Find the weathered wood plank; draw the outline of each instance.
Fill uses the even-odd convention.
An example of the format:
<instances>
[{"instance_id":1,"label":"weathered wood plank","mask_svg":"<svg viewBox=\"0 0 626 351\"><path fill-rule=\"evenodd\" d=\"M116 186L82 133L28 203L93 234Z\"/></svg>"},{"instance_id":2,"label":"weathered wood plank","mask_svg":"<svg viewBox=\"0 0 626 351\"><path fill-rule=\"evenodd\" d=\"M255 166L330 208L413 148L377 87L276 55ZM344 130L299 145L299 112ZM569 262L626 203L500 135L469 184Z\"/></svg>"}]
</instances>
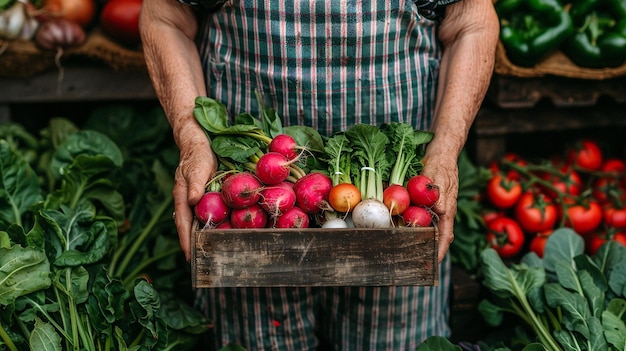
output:
<instances>
[{"instance_id":1,"label":"weathered wood plank","mask_svg":"<svg viewBox=\"0 0 626 351\"><path fill-rule=\"evenodd\" d=\"M214 229L194 231L192 241L192 263L193 277L192 282L195 287L319 286L389 286L412 285L437 285L437 238L434 227L426 228L398 228L385 230L365 229L308 229L218 230Z\"/></svg>"}]
</instances>

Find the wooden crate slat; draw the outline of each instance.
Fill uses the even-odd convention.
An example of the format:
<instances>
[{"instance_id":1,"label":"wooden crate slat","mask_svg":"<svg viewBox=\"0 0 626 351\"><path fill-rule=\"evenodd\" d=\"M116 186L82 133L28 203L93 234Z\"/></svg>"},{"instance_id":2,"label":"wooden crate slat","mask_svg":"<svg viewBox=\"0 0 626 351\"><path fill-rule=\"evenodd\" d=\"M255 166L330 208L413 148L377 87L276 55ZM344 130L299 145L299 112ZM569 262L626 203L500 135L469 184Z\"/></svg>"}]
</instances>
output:
<instances>
[{"instance_id":1,"label":"wooden crate slat","mask_svg":"<svg viewBox=\"0 0 626 351\"><path fill-rule=\"evenodd\" d=\"M437 285L437 243L435 229L431 228L410 228L382 230L364 229L316 229L296 230L290 229L266 230L218 230L214 229L194 231L192 266L194 274L192 281L195 287L319 286L386 286L409 285Z\"/></svg>"}]
</instances>

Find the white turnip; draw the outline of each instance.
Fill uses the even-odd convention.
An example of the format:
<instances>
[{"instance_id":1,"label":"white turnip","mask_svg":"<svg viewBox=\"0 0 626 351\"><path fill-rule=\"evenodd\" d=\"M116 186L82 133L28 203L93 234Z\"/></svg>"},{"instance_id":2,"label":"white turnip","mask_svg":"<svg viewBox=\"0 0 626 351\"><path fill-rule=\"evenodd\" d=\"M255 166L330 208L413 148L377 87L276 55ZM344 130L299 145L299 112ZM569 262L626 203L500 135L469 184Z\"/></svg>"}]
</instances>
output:
<instances>
[{"instance_id":1,"label":"white turnip","mask_svg":"<svg viewBox=\"0 0 626 351\"><path fill-rule=\"evenodd\" d=\"M348 224L344 219L340 218L334 218L327 220L322 226L322 228L334 228L339 229L348 228Z\"/></svg>"},{"instance_id":2,"label":"white turnip","mask_svg":"<svg viewBox=\"0 0 626 351\"><path fill-rule=\"evenodd\" d=\"M275 218L291 208L295 205L296 199L295 193L291 184L287 182L283 182L276 185L266 186L260 193L261 197L258 203L267 211L271 218Z\"/></svg>"},{"instance_id":3,"label":"white turnip","mask_svg":"<svg viewBox=\"0 0 626 351\"><path fill-rule=\"evenodd\" d=\"M439 191L439 187L428 177L424 175L416 175L408 179L406 187L409 193L412 205L430 207L434 206L439 199L440 194Z\"/></svg>"},{"instance_id":4,"label":"white turnip","mask_svg":"<svg viewBox=\"0 0 626 351\"><path fill-rule=\"evenodd\" d=\"M296 204L307 213L312 214L318 213L327 210L333 210L333 209L328 202L328 197L332 186L332 182L329 176L319 172L311 172L296 181L294 185L294 191L296 195Z\"/></svg>"},{"instance_id":5,"label":"white turnip","mask_svg":"<svg viewBox=\"0 0 626 351\"><path fill-rule=\"evenodd\" d=\"M405 226L410 227L426 227L430 226L432 222L433 214L429 209L423 206L416 206L412 205L407 208L401 216Z\"/></svg>"},{"instance_id":6,"label":"white turnip","mask_svg":"<svg viewBox=\"0 0 626 351\"><path fill-rule=\"evenodd\" d=\"M267 223L268 217L267 213L263 210L261 206L257 204L253 204L246 208L240 209L235 209L231 210L230 221L233 228L244 229L261 228L265 228Z\"/></svg>"},{"instance_id":7,"label":"white turnip","mask_svg":"<svg viewBox=\"0 0 626 351\"><path fill-rule=\"evenodd\" d=\"M308 228L310 222L308 214L297 206L294 206L276 218L275 225L273 225L277 228Z\"/></svg>"},{"instance_id":8,"label":"white turnip","mask_svg":"<svg viewBox=\"0 0 626 351\"><path fill-rule=\"evenodd\" d=\"M258 202L263 185L256 176L249 172L241 172L230 175L223 181L221 191L222 197L225 203L232 209L242 209Z\"/></svg>"},{"instance_id":9,"label":"white turnip","mask_svg":"<svg viewBox=\"0 0 626 351\"><path fill-rule=\"evenodd\" d=\"M206 192L194 208L195 215L205 226L205 228L210 227L214 227L228 218L230 213L230 209L223 200L221 194L218 192Z\"/></svg>"},{"instance_id":10,"label":"white turnip","mask_svg":"<svg viewBox=\"0 0 626 351\"><path fill-rule=\"evenodd\" d=\"M356 228L388 228L392 226L392 220L389 209L385 205L385 204L375 199L365 199L357 204L352 212L352 220Z\"/></svg>"}]
</instances>

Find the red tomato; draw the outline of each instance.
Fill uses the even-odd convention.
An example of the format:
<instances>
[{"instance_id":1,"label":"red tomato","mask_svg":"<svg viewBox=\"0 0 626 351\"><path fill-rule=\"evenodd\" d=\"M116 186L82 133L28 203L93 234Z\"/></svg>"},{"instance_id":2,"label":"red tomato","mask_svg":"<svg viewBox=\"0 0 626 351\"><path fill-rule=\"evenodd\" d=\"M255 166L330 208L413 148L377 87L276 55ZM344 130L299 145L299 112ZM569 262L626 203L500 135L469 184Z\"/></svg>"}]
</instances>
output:
<instances>
[{"instance_id":1,"label":"red tomato","mask_svg":"<svg viewBox=\"0 0 626 351\"><path fill-rule=\"evenodd\" d=\"M487 224L487 232L486 236L488 242L502 258L512 258L521 252L525 239L524 234L522 229L516 221L508 217L503 216L494 219Z\"/></svg>"},{"instance_id":2,"label":"red tomato","mask_svg":"<svg viewBox=\"0 0 626 351\"><path fill-rule=\"evenodd\" d=\"M139 16L142 4L142 0L109 0L104 6L100 15L100 24L104 33L120 43L127 45L135 45L140 43L139 23Z\"/></svg>"},{"instance_id":3,"label":"red tomato","mask_svg":"<svg viewBox=\"0 0 626 351\"><path fill-rule=\"evenodd\" d=\"M489 208L486 208L482 210L481 215L482 218L484 223L486 224L490 222L494 219L503 216L504 214L503 212Z\"/></svg>"},{"instance_id":4,"label":"red tomato","mask_svg":"<svg viewBox=\"0 0 626 351\"><path fill-rule=\"evenodd\" d=\"M566 204L566 214L565 225L571 228L579 234L584 235L592 232L597 229L602 222L602 209L598 202L594 200L587 200L580 203Z\"/></svg>"},{"instance_id":5,"label":"red tomato","mask_svg":"<svg viewBox=\"0 0 626 351\"><path fill-rule=\"evenodd\" d=\"M620 207L622 208L615 207L610 204L608 204L603 207L603 217L606 227L611 228L622 229L626 229L626 207Z\"/></svg>"},{"instance_id":6,"label":"red tomato","mask_svg":"<svg viewBox=\"0 0 626 351\"><path fill-rule=\"evenodd\" d=\"M604 203L614 200L619 199L624 196L625 191L620 183L619 179L611 177L601 177L596 179L593 183L591 188L593 197L599 201L599 202Z\"/></svg>"},{"instance_id":7,"label":"red tomato","mask_svg":"<svg viewBox=\"0 0 626 351\"><path fill-rule=\"evenodd\" d=\"M558 217L558 213L556 205L546 196L544 194L531 191L526 191L521 197L514 209L514 217L523 229L528 233L536 233L549 231L554 228Z\"/></svg>"},{"instance_id":8,"label":"red tomato","mask_svg":"<svg viewBox=\"0 0 626 351\"><path fill-rule=\"evenodd\" d=\"M615 176L623 175L626 171L626 163L622 160L618 158L609 158L604 161L600 171L604 172L609 173Z\"/></svg>"},{"instance_id":9,"label":"red tomato","mask_svg":"<svg viewBox=\"0 0 626 351\"><path fill-rule=\"evenodd\" d=\"M487 185L486 194L487 199L496 207L500 209L507 209L513 207L519 199L522 193L522 187L519 181L503 177L501 174L495 174L490 180Z\"/></svg>"},{"instance_id":10,"label":"red tomato","mask_svg":"<svg viewBox=\"0 0 626 351\"><path fill-rule=\"evenodd\" d=\"M567 157L568 163L589 171L599 170L603 163L603 156L602 151L599 145L595 140L587 139L582 139L573 146L569 148Z\"/></svg>"},{"instance_id":11,"label":"red tomato","mask_svg":"<svg viewBox=\"0 0 626 351\"><path fill-rule=\"evenodd\" d=\"M605 232L599 233L594 233L588 236L586 240L586 251L589 255L593 256L601 246L607 242L607 241L612 240L622 244L622 245L626 246L626 233L620 232L610 234Z\"/></svg>"},{"instance_id":12,"label":"red tomato","mask_svg":"<svg viewBox=\"0 0 626 351\"><path fill-rule=\"evenodd\" d=\"M520 173L516 170L512 168L510 164L515 164L516 166L523 167L527 165L528 163L523 157L517 154L512 152L507 152L502 158L500 162L496 161L492 161L489 166L490 169L494 175L498 173L501 169L505 174L507 179L520 181L521 177Z\"/></svg>"},{"instance_id":13,"label":"red tomato","mask_svg":"<svg viewBox=\"0 0 626 351\"><path fill-rule=\"evenodd\" d=\"M553 199L558 198L559 194L579 195L582 187L582 181L578 172L567 166L562 166L559 168L560 174L554 174L546 173L541 177L550 183L551 187L542 187L545 193Z\"/></svg>"},{"instance_id":14,"label":"red tomato","mask_svg":"<svg viewBox=\"0 0 626 351\"><path fill-rule=\"evenodd\" d=\"M533 252L538 256L543 259L545 248L546 243L552 231L548 231L550 232L541 233L537 233L531 240L529 246L529 250Z\"/></svg>"}]
</instances>

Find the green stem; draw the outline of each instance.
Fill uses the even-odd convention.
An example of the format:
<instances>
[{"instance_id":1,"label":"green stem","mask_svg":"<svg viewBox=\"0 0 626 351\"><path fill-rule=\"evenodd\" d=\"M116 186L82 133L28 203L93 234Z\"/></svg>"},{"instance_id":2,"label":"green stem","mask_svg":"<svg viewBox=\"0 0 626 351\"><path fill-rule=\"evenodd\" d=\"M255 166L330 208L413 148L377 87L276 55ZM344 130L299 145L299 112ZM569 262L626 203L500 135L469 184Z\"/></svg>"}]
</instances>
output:
<instances>
[{"instance_id":1,"label":"green stem","mask_svg":"<svg viewBox=\"0 0 626 351\"><path fill-rule=\"evenodd\" d=\"M140 332L128 347L128 349L130 349L139 344L141 341L145 332L145 328L142 328Z\"/></svg>"},{"instance_id":2,"label":"green stem","mask_svg":"<svg viewBox=\"0 0 626 351\"><path fill-rule=\"evenodd\" d=\"M3 327L1 323L0 325L0 338L9 349L11 351L18 351L17 347L15 345L4 328Z\"/></svg>"},{"instance_id":3,"label":"green stem","mask_svg":"<svg viewBox=\"0 0 626 351\"><path fill-rule=\"evenodd\" d=\"M172 202L172 197L168 196L167 198L153 215L150 221L140 234L137 239L133 241L133 245L131 247L128 251L124 252L125 256L121 264L117 268L116 274L112 277L121 277L126 269L129 263L135 254L143 244L146 238L152 233L153 229L161 218L170 206ZM120 251L126 251L124 250L117 250Z\"/></svg>"},{"instance_id":4,"label":"green stem","mask_svg":"<svg viewBox=\"0 0 626 351\"><path fill-rule=\"evenodd\" d=\"M157 255L155 255L147 259L141 261L141 263L130 273L129 273L127 277L123 279L122 283L125 287L131 283L133 279L138 276L144 269L153 263L170 256L181 252L180 247L174 247Z\"/></svg>"}]
</instances>

